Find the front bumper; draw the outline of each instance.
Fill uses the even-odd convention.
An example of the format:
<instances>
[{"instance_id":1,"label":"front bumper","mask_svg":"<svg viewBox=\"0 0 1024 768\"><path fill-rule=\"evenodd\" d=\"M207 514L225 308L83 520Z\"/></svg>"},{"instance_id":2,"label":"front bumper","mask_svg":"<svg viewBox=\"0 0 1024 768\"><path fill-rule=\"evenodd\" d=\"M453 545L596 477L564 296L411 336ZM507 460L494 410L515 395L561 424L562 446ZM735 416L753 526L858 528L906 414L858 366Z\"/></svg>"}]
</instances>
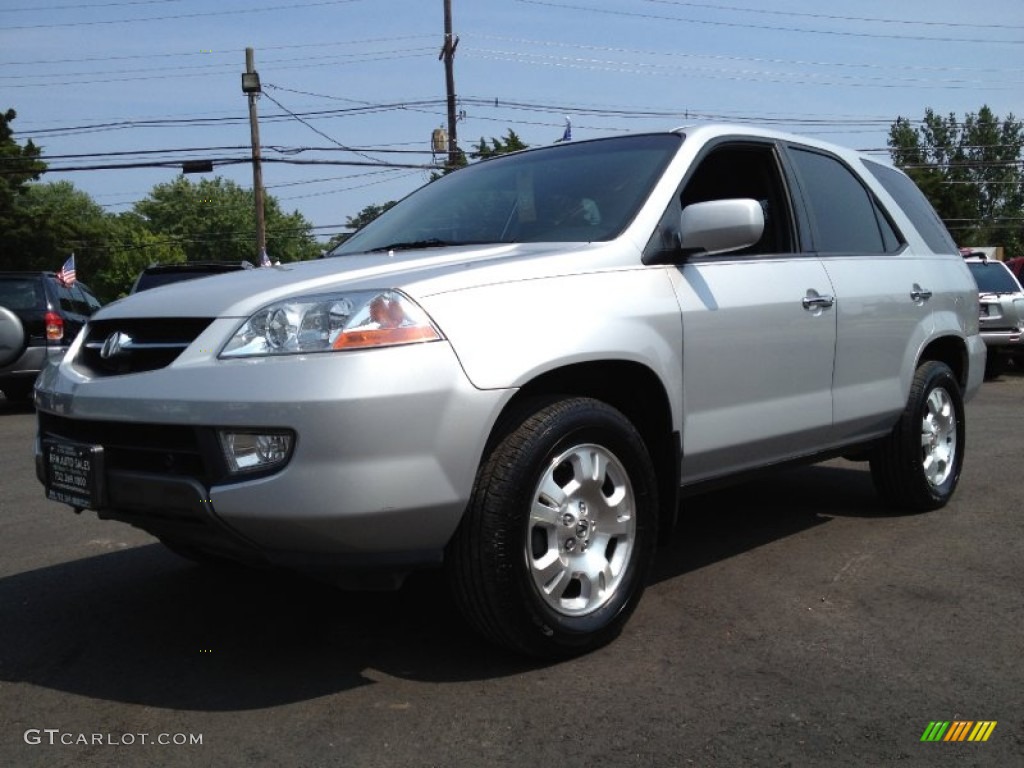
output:
<instances>
[{"instance_id":1,"label":"front bumper","mask_svg":"<svg viewBox=\"0 0 1024 768\"><path fill-rule=\"evenodd\" d=\"M437 563L465 508L490 428L512 391L477 389L471 385L446 341L385 349L227 361L212 356L184 356L164 369L129 375L91 378L67 361L46 370L37 384L40 435L105 446L107 501L99 516L126 521L157 536L237 559L268 562L333 576L332 571L401 570ZM227 473L215 434L222 427L290 429L296 434L290 461L279 472L252 478Z\"/></svg>"}]
</instances>

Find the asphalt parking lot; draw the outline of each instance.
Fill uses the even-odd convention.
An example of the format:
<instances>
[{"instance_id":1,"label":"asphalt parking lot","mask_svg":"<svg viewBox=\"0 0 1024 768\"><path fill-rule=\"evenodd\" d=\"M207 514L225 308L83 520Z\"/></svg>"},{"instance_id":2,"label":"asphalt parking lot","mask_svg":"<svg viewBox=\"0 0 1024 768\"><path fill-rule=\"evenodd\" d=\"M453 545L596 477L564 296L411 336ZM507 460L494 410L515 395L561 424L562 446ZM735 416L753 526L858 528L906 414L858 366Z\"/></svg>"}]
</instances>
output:
<instances>
[{"instance_id":1,"label":"asphalt parking lot","mask_svg":"<svg viewBox=\"0 0 1024 768\"><path fill-rule=\"evenodd\" d=\"M1024 520L1020 504L1024 462L1024 375L1010 374L986 385L968 408L968 452L960 490L948 508L925 515L889 515L878 508L866 466L835 460L689 500L672 544L660 552L654 580L622 638L606 649L571 662L545 666L509 656L480 642L464 627L436 574L417 577L398 593L343 593L299 578L237 570L209 572L174 556L145 534L45 500L32 468L33 412L0 401L0 765L7 766L810 766L1024 766ZM931 721L996 721L986 742L921 742Z\"/></svg>"}]
</instances>

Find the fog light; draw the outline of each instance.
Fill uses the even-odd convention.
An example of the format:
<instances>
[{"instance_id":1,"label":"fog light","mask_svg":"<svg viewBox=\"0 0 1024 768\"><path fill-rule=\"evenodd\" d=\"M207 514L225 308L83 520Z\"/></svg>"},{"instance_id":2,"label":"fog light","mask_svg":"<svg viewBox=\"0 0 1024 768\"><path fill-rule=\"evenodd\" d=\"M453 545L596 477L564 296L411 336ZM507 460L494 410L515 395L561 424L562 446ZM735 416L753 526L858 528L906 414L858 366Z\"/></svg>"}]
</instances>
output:
<instances>
[{"instance_id":1,"label":"fog light","mask_svg":"<svg viewBox=\"0 0 1024 768\"><path fill-rule=\"evenodd\" d=\"M289 432L254 432L221 430L219 434L222 448L231 473L259 471L273 468L287 462L293 443L293 435Z\"/></svg>"}]
</instances>

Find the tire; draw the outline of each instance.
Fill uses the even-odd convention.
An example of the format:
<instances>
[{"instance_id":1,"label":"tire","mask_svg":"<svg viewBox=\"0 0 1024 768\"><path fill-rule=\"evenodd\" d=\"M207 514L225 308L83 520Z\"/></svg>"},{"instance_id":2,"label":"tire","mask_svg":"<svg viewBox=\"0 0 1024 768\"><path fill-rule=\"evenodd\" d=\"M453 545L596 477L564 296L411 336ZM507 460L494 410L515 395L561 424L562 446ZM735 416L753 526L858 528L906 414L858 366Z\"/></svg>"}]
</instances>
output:
<instances>
[{"instance_id":1,"label":"tire","mask_svg":"<svg viewBox=\"0 0 1024 768\"><path fill-rule=\"evenodd\" d=\"M915 374L905 410L891 433L876 449L870 461L872 477L880 495L890 506L910 511L925 511L937 509L945 505L953 495L959 480L965 452L965 425L963 401L959 383L948 366L938 361L927 361L920 365Z\"/></svg>"},{"instance_id":2,"label":"tire","mask_svg":"<svg viewBox=\"0 0 1024 768\"><path fill-rule=\"evenodd\" d=\"M470 624L491 641L522 654L549 659L567 658L593 650L615 639L640 600L652 565L658 522L656 480L650 457L639 433L620 411L588 397L530 403L507 419L480 468L467 511L449 547L447 565L455 598Z\"/></svg>"},{"instance_id":3,"label":"tire","mask_svg":"<svg viewBox=\"0 0 1024 768\"><path fill-rule=\"evenodd\" d=\"M984 375L984 380L992 380L997 378L1005 372L1006 368L1006 358L1001 352L989 351L986 358L986 363Z\"/></svg>"},{"instance_id":4,"label":"tire","mask_svg":"<svg viewBox=\"0 0 1024 768\"><path fill-rule=\"evenodd\" d=\"M31 378L15 381L10 381L0 384L0 389L8 401L26 403L32 399L34 382L35 380Z\"/></svg>"}]
</instances>

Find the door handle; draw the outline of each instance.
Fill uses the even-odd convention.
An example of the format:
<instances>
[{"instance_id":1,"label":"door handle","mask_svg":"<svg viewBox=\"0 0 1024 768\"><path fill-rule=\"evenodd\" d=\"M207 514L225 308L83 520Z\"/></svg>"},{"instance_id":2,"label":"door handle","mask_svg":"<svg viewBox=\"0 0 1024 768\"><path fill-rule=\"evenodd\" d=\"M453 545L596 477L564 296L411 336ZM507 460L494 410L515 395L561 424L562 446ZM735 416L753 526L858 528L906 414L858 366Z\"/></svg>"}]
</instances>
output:
<instances>
[{"instance_id":1,"label":"door handle","mask_svg":"<svg viewBox=\"0 0 1024 768\"><path fill-rule=\"evenodd\" d=\"M811 310L827 308L833 306L835 299L833 295L820 295L811 290L802 300L802 305L805 310Z\"/></svg>"},{"instance_id":2,"label":"door handle","mask_svg":"<svg viewBox=\"0 0 1024 768\"><path fill-rule=\"evenodd\" d=\"M923 288L915 282L910 293L910 298L915 302L923 302L928 300L933 296L933 292Z\"/></svg>"}]
</instances>

